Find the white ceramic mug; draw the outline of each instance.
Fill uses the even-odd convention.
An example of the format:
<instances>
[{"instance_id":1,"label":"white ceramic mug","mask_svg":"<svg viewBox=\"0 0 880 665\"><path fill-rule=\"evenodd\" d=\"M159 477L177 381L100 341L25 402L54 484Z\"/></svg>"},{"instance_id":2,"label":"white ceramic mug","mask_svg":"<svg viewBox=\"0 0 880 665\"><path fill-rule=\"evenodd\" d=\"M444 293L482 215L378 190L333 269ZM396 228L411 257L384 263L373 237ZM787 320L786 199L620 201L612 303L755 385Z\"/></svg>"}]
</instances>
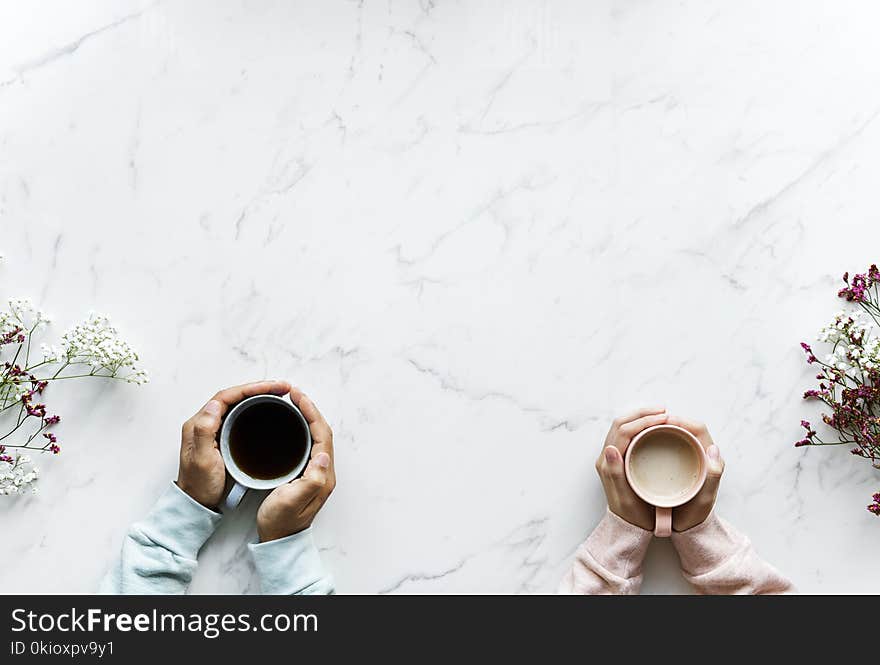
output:
<instances>
[{"instance_id":1,"label":"white ceramic mug","mask_svg":"<svg viewBox=\"0 0 880 665\"><path fill-rule=\"evenodd\" d=\"M298 408L291 402L279 396L266 394L249 397L236 404L227 415L221 428L220 437L220 451L228 472L235 482L232 488L221 505L221 512L226 513L235 509L243 498L248 489L270 490L294 480L305 470L311 455L312 440L308 423ZM270 402L282 405L294 414L297 422L302 426L306 442L303 457L290 472L276 478L266 479L253 478L240 468L230 452L230 432L235 422L243 412L258 404L264 404Z\"/></svg>"}]
</instances>

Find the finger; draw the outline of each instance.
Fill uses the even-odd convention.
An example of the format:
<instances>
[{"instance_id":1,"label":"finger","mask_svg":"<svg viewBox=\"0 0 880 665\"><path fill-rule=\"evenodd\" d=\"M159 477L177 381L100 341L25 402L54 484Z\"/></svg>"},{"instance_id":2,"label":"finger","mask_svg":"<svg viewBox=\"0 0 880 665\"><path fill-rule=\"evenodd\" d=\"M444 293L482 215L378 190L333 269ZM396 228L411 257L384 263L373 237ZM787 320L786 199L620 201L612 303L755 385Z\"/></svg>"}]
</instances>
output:
<instances>
[{"instance_id":1,"label":"finger","mask_svg":"<svg viewBox=\"0 0 880 665\"><path fill-rule=\"evenodd\" d=\"M725 463L721 457L719 448L712 443L706 451L709 462L707 476L707 484L711 481L717 486L719 484L725 468Z\"/></svg>"},{"instance_id":2,"label":"finger","mask_svg":"<svg viewBox=\"0 0 880 665\"><path fill-rule=\"evenodd\" d=\"M284 395L290 388L290 383L286 381L267 380L249 383L224 389L215 394L212 399L220 403L222 408L221 416L230 407L248 397L263 394L267 394Z\"/></svg>"},{"instance_id":3,"label":"finger","mask_svg":"<svg viewBox=\"0 0 880 665\"><path fill-rule=\"evenodd\" d=\"M317 512L333 491L334 485L334 480L330 477L334 474L330 467L331 463L331 458L327 453L321 452L311 460L304 476L307 480L314 482L318 490L312 496L310 500L305 503L300 511L301 515L311 510Z\"/></svg>"},{"instance_id":4,"label":"finger","mask_svg":"<svg viewBox=\"0 0 880 665\"><path fill-rule=\"evenodd\" d=\"M302 477L314 481L320 485L324 485L327 483L331 458L326 452L320 452L312 457L305 470Z\"/></svg>"},{"instance_id":5,"label":"finger","mask_svg":"<svg viewBox=\"0 0 880 665\"><path fill-rule=\"evenodd\" d=\"M623 467L623 459L619 450L613 446L607 446L604 451L604 455L606 464L606 468L613 472L622 471Z\"/></svg>"},{"instance_id":6,"label":"finger","mask_svg":"<svg viewBox=\"0 0 880 665\"><path fill-rule=\"evenodd\" d=\"M699 439L705 450L714 444L706 425L702 423L678 416L670 415L667 420L668 424L675 425L688 431Z\"/></svg>"},{"instance_id":7,"label":"finger","mask_svg":"<svg viewBox=\"0 0 880 665\"><path fill-rule=\"evenodd\" d=\"M614 422L619 427L625 424L643 417L665 412L665 407L643 407L623 416L616 418Z\"/></svg>"},{"instance_id":8,"label":"finger","mask_svg":"<svg viewBox=\"0 0 880 665\"><path fill-rule=\"evenodd\" d=\"M645 416L627 423L620 427L619 431L626 439L630 439L643 430L653 426L666 423L669 416L664 412L658 414ZM625 440L622 442L624 451L629 442Z\"/></svg>"},{"instance_id":9,"label":"finger","mask_svg":"<svg viewBox=\"0 0 880 665\"><path fill-rule=\"evenodd\" d=\"M624 459L620 450L614 446L609 446L604 449L603 455L604 461L604 471L605 481L609 483L618 497L625 497L633 495L633 492L626 477L625 470Z\"/></svg>"},{"instance_id":10,"label":"finger","mask_svg":"<svg viewBox=\"0 0 880 665\"><path fill-rule=\"evenodd\" d=\"M295 387L290 390L290 397L292 402L300 409L310 426L315 425L327 425L326 421L314 403L301 389Z\"/></svg>"},{"instance_id":11,"label":"finger","mask_svg":"<svg viewBox=\"0 0 880 665\"><path fill-rule=\"evenodd\" d=\"M216 435L219 430L222 420L221 415L223 410L221 404L215 400L211 400L195 415L185 424L184 431L190 435L196 451L202 453L213 450L216 446Z\"/></svg>"},{"instance_id":12,"label":"finger","mask_svg":"<svg viewBox=\"0 0 880 665\"><path fill-rule=\"evenodd\" d=\"M283 504L286 510L294 511L297 514L301 514L306 507L316 498L319 496L323 485L319 482L311 478L301 477L287 484L273 490L273 494L278 493L283 499Z\"/></svg>"},{"instance_id":13,"label":"finger","mask_svg":"<svg viewBox=\"0 0 880 665\"><path fill-rule=\"evenodd\" d=\"M615 446L609 445L603 451L602 466L600 473L609 479L613 480L624 475L624 467L622 454Z\"/></svg>"},{"instance_id":14,"label":"finger","mask_svg":"<svg viewBox=\"0 0 880 665\"><path fill-rule=\"evenodd\" d=\"M312 456L313 460L318 453L325 453L329 456L332 464L334 454L333 447L332 430L312 400L298 388L291 388L290 394L291 401L298 407L308 423L313 443Z\"/></svg>"},{"instance_id":15,"label":"finger","mask_svg":"<svg viewBox=\"0 0 880 665\"><path fill-rule=\"evenodd\" d=\"M698 495L695 499L704 502L705 506L714 504L719 488L724 469L724 463L720 456L720 452L717 446L711 445L707 451L708 467L706 480Z\"/></svg>"},{"instance_id":16,"label":"finger","mask_svg":"<svg viewBox=\"0 0 880 665\"><path fill-rule=\"evenodd\" d=\"M307 508L312 501L321 497L324 490L328 485L330 460L330 456L325 453L320 453L311 459L305 471L301 477L284 486L284 492L291 503L300 514Z\"/></svg>"}]
</instances>

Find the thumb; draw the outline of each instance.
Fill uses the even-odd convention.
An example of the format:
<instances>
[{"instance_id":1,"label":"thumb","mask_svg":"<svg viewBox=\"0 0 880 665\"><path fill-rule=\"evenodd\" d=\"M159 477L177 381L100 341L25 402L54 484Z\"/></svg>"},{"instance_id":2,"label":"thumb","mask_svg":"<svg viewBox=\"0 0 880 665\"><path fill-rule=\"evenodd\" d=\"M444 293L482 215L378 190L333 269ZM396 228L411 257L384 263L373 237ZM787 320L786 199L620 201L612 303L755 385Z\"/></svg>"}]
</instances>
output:
<instances>
[{"instance_id":1,"label":"thumb","mask_svg":"<svg viewBox=\"0 0 880 665\"><path fill-rule=\"evenodd\" d=\"M216 400L212 400L208 402L192 420L192 426L193 438L196 450L203 452L213 450L216 446L216 442L215 438L221 423L221 419L222 405Z\"/></svg>"},{"instance_id":2,"label":"thumb","mask_svg":"<svg viewBox=\"0 0 880 665\"><path fill-rule=\"evenodd\" d=\"M706 480L703 491L715 496L717 493L724 470L724 462L720 455L720 452L717 446L713 444L707 450L708 467Z\"/></svg>"},{"instance_id":3,"label":"thumb","mask_svg":"<svg viewBox=\"0 0 880 665\"><path fill-rule=\"evenodd\" d=\"M326 482L328 474L328 470L330 463L330 456L324 452L320 452L310 460L304 472L302 477L316 482L322 485Z\"/></svg>"},{"instance_id":4,"label":"thumb","mask_svg":"<svg viewBox=\"0 0 880 665\"><path fill-rule=\"evenodd\" d=\"M603 450L604 464L604 470L606 475L615 480L624 478L624 467L623 458L618 448L614 446L608 446Z\"/></svg>"},{"instance_id":5,"label":"thumb","mask_svg":"<svg viewBox=\"0 0 880 665\"><path fill-rule=\"evenodd\" d=\"M327 481L327 470L330 464L330 458L328 454L321 452L316 455L310 461L301 477L291 482L287 487L295 492L297 501L305 505L320 493Z\"/></svg>"}]
</instances>

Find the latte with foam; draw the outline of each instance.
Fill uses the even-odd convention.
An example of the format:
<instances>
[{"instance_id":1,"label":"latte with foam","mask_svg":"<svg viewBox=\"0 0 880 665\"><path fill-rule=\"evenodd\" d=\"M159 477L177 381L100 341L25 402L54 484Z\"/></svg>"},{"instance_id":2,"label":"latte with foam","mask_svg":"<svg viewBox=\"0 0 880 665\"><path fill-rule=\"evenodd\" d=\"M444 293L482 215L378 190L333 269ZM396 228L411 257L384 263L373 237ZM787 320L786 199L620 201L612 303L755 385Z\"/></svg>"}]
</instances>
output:
<instances>
[{"instance_id":1,"label":"latte with foam","mask_svg":"<svg viewBox=\"0 0 880 665\"><path fill-rule=\"evenodd\" d=\"M664 503L672 501L689 493L700 480L701 458L694 445L679 433L668 429L660 429L653 432L649 432L636 443L631 455L630 466L631 481L637 485L643 494L653 497Z\"/></svg>"}]
</instances>

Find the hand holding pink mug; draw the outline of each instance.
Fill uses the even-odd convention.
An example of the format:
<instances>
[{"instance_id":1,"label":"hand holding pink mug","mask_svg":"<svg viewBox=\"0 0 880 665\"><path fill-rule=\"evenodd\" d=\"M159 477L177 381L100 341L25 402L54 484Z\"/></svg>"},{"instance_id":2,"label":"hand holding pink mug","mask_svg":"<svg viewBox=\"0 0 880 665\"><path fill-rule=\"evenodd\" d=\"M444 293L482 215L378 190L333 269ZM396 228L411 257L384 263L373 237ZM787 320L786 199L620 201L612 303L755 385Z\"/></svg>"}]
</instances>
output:
<instances>
[{"instance_id":1,"label":"hand holding pink mug","mask_svg":"<svg viewBox=\"0 0 880 665\"><path fill-rule=\"evenodd\" d=\"M716 500L725 466L718 447L714 442L706 425L677 416L669 415L668 424L684 428L699 440L706 454L708 462L708 473L702 488L696 496L685 504L674 509L672 520L673 531L680 532L685 531L704 522L712 511Z\"/></svg>"},{"instance_id":2,"label":"hand holding pink mug","mask_svg":"<svg viewBox=\"0 0 880 665\"><path fill-rule=\"evenodd\" d=\"M633 442L643 431L658 425L671 425L685 430L699 441L707 462L707 474L701 488L689 501L671 508L671 529L678 532L686 530L703 522L708 516L713 508L724 466L719 453L705 425L667 414L664 408L643 408L613 421L595 466L604 488L610 511L629 523L649 531L656 531L656 508L634 491L627 474L624 458ZM660 534L665 531L661 523Z\"/></svg>"},{"instance_id":3,"label":"hand holding pink mug","mask_svg":"<svg viewBox=\"0 0 880 665\"><path fill-rule=\"evenodd\" d=\"M635 494L626 478L624 470L624 455L632 439L641 431L654 425L666 423L668 417L663 407L657 408L643 408L621 417L614 419L606 437L602 451L596 461L595 467L603 486L609 510L625 521L648 531L654 531L654 509Z\"/></svg>"}]
</instances>

